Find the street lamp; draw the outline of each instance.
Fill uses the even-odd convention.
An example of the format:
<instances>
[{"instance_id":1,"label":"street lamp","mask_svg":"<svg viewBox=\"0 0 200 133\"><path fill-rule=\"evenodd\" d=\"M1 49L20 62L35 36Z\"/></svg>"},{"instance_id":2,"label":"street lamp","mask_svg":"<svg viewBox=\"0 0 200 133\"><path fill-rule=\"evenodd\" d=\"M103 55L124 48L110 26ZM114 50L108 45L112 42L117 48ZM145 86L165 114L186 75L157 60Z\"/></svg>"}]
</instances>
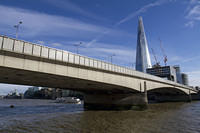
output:
<instances>
[{"instance_id":1,"label":"street lamp","mask_svg":"<svg viewBox=\"0 0 200 133\"><path fill-rule=\"evenodd\" d=\"M111 54L113 55L110 55L110 60L112 65L113 60L113 56L117 56L115 54Z\"/></svg>"},{"instance_id":2,"label":"street lamp","mask_svg":"<svg viewBox=\"0 0 200 133\"><path fill-rule=\"evenodd\" d=\"M79 54L79 47L81 46L82 42L78 43L80 44L73 44L76 48L76 53Z\"/></svg>"},{"instance_id":3,"label":"street lamp","mask_svg":"<svg viewBox=\"0 0 200 133\"><path fill-rule=\"evenodd\" d=\"M16 25L14 25L14 28L16 28L16 40L18 37L18 32L20 24L22 24L22 21L21 21Z\"/></svg>"},{"instance_id":4,"label":"street lamp","mask_svg":"<svg viewBox=\"0 0 200 133\"><path fill-rule=\"evenodd\" d=\"M129 63L131 68L135 68L134 67L136 63L136 62L131 63L133 62Z\"/></svg>"}]
</instances>

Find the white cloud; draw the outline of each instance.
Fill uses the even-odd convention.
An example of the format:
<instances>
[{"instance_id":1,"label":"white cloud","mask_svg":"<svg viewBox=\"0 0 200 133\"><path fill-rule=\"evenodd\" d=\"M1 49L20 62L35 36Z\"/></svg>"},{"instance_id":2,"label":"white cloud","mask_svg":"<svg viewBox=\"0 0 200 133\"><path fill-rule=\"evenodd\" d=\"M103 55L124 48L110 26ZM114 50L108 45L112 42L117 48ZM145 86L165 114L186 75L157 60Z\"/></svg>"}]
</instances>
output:
<instances>
[{"instance_id":1,"label":"white cloud","mask_svg":"<svg viewBox=\"0 0 200 133\"><path fill-rule=\"evenodd\" d=\"M186 8L187 15L185 17L188 21L185 25L186 27L190 27L193 28L195 24L195 22L200 21L200 1L198 0L191 0L188 5L187 10Z\"/></svg>"},{"instance_id":2,"label":"white cloud","mask_svg":"<svg viewBox=\"0 0 200 133\"><path fill-rule=\"evenodd\" d=\"M105 20L105 18L99 17L96 15L90 12L83 9L79 6L73 3L69 0L56 0L58 1L52 0L43 0L44 2L56 7L57 8L64 10L71 11L84 16L85 17L86 17L98 20Z\"/></svg>"},{"instance_id":3,"label":"white cloud","mask_svg":"<svg viewBox=\"0 0 200 133\"><path fill-rule=\"evenodd\" d=\"M94 25L92 24L86 23L82 21L68 17L67 17L52 15L47 14L33 11L23 9L4 6L0 6L0 14L1 18L7 18L5 19L1 19L0 23L0 27L3 31L7 33L9 31L11 32L8 34L15 33L13 26L14 25L19 21L23 21L23 23L20 28L20 34L24 34L22 35L27 37L46 36L55 36L70 37L74 37L78 38L79 37L86 38L90 38L101 33L105 31L110 30L112 31L112 34L109 34L109 36L113 36L124 35L122 34L128 35L128 33L123 32L115 30L113 30L103 26Z\"/></svg>"},{"instance_id":4,"label":"white cloud","mask_svg":"<svg viewBox=\"0 0 200 133\"><path fill-rule=\"evenodd\" d=\"M187 16L187 18L196 20L200 20L200 5L195 5L189 12Z\"/></svg>"},{"instance_id":5,"label":"white cloud","mask_svg":"<svg viewBox=\"0 0 200 133\"><path fill-rule=\"evenodd\" d=\"M116 56L113 56L113 63L118 64L124 66L129 66L129 68L131 63L132 65L135 61L135 57L136 53L135 49L131 48L128 48L125 46L114 44L97 43L95 43L91 46L93 47L82 48L82 52L87 53L88 53L89 56L93 57L97 57L106 61L110 62L110 56L114 54Z\"/></svg>"},{"instance_id":6,"label":"white cloud","mask_svg":"<svg viewBox=\"0 0 200 133\"><path fill-rule=\"evenodd\" d=\"M113 29L122 24L128 21L141 14L142 13L143 13L150 9L154 7L159 6L167 2L173 2L177 0L157 0L156 2L150 3L146 5L145 5L136 11L135 11L131 13L127 16L122 19L115 24L113 25ZM98 41L107 34L111 32L109 29L107 30L106 30L100 35L99 35L89 42L88 45L92 45L94 43Z\"/></svg>"},{"instance_id":7,"label":"white cloud","mask_svg":"<svg viewBox=\"0 0 200 133\"><path fill-rule=\"evenodd\" d=\"M53 47L62 47L64 45L60 43L51 43L53 44L49 44Z\"/></svg>"},{"instance_id":8,"label":"white cloud","mask_svg":"<svg viewBox=\"0 0 200 133\"><path fill-rule=\"evenodd\" d=\"M168 61L171 63L176 63L181 61L183 59L181 57L176 55L174 56L170 55L168 58Z\"/></svg>"},{"instance_id":9,"label":"white cloud","mask_svg":"<svg viewBox=\"0 0 200 133\"><path fill-rule=\"evenodd\" d=\"M169 58L169 62L172 63L178 63L176 62L183 63L188 63L193 61L198 60L200 59L200 56L199 55L190 57L185 57L176 55L170 54L168 58Z\"/></svg>"},{"instance_id":10,"label":"white cloud","mask_svg":"<svg viewBox=\"0 0 200 133\"><path fill-rule=\"evenodd\" d=\"M200 3L200 1L198 0L189 0L191 5L192 4Z\"/></svg>"},{"instance_id":11,"label":"white cloud","mask_svg":"<svg viewBox=\"0 0 200 133\"><path fill-rule=\"evenodd\" d=\"M189 74L199 74L200 76L200 69L199 71L195 71L187 72Z\"/></svg>"},{"instance_id":12,"label":"white cloud","mask_svg":"<svg viewBox=\"0 0 200 133\"><path fill-rule=\"evenodd\" d=\"M111 32L113 30L109 29L107 30L106 30L99 35L94 38L94 39L87 43L87 46L91 46L93 44L97 42L103 37L107 34Z\"/></svg>"},{"instance_id":13,"label":"white cloud","mask_svg":"<svg viewBox=\"0 0 200 133\"><path fill-rule=\"evenodd\" d=\"M192 57L184 58L180 61L183 63L192 62L190 61L199 60L200 58L200 56L194 56Z\"/></svg>"},{"instance_id":14,"label":"white cloud","mask_svg":"<svg viewBox=\"0 0 200 133\"><path fill-rule=\"evenodd\" d=\"M143 13L150 9L154 7L159 6L167 2L172 2L176 0L157 0L156 2L150 3L146 5L145 5L138 10L131 13L127 16L118 22L116 25L119 25L126 22L135 17L141 14L142 13Z\"/></svg>"},{"instance_id":15,"label":"white cloud","mask_svg":"<svg viewBox=\"0 0 200 133\"><path fill-rule=\"evenodd\" d=\"M194 26L194 21L190 21L186 23L185 26L188 27L193 28Z\"/></svg>"}]
</instances>

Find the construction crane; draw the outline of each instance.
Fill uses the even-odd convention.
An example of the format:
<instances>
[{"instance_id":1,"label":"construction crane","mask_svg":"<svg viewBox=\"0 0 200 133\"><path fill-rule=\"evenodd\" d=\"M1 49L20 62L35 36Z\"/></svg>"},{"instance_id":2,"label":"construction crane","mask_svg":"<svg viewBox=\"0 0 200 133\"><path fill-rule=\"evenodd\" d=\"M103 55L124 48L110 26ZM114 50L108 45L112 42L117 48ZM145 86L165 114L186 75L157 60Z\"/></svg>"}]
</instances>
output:
<instances>
[{"instance_id":1,"label":"construction crane","mask_svg":"<svg viewBox=\"0 0 200 133\"><path fill-rule=\"evenodd\" d=\"M156 67L160 67L160 62L158 62L157 58L153 49L152 47L151 50L155 60L155 64L153 65L154 69Z\"/></svg>"},{"instance_id":2,"label":"construction crane","mask_svg":"<svg viewBox=\"0 0 200 133\"><path fill-rule=\"evenodd\" d=\"M160 47L162 51L164 59L165 60L163 60L166 67L167 64L167 60L168 62L167 55L165 53L162 43L161 39L159 38L160 43Z\"/></svg>"}]
</instances>

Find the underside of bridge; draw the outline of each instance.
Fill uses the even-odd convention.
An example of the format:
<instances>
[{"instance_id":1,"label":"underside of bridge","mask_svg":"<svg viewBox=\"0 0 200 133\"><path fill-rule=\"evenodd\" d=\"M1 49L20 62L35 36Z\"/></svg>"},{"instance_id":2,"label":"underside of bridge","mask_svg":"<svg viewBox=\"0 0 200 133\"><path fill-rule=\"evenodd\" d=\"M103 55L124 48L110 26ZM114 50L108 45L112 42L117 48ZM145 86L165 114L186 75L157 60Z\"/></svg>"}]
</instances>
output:
<instances>
[{"instance_id":1,"label":"underside of bridge","mask_svg":"<svg viewBox=\"0 0 200 133\"><path fill-rule=\"evenodd\" d=\"M149 90L147 93L148 98L148 102L150 103L155 102L175 102L182 101L180 102L187 101L191 101L191 95L189 94L187 94L179 89L175 88L157 88L155 89Z\"/></svg>"},{"instance_id":2,"label":"underside of bridge","mask_svg":"<svg viewBox=\"0 0 200 133\"><path fill-rule=\"evenodd\" d=\"M88 109L130 109L137 106L144 108L146 108L148 103L155 102L165 102L190 101L192 97L179 89L173 88L158 88L146 91L146 84L142 87L143 92L121 86L86 80L69 77L56 75L45 73L29 71L20 69L16 69L4 67L0 67L0 83L16 84L23 85L38 86L56 88L66 89L79 91L83 92L84 96L84 107Z\"/></svg>"},{"instance_id":3,"label":"underside of bridge","mask_svg":"<svg viewBox=\"0 0 200 133\"><path fill-rule=\"evenodd\" d=\"M79 91L87 93L116 93L120 94L127 93L134 93L138 91L131 89L124 87L116 85L109 84L98 82L86 80L75 78L63 76L61 76L45 73L36 72L19 69L8 68L4 67L0 67L0 83L14 84L23 85L38 86L45 87L56 88L72 90Z\"/></svg>"},{"instance_id":4,"label":"underside of bridge","mask_svg":"<svg viewBox=\"0 0 200 133\"><path fill-rule=\"evenodd\" d=\"M70 77L62 76L58 76L45 73L42 73L24 70L18 69L8 68L4 67L0 67L0 83L15 84L24 85L37 86L48 87L66 89L78 91L83 92L84 96L84 107L88 109L129 109L133 107L134 106L138 106L138 105L144 108L147 106L147 98L146 93L137 91L132 89L114 85L97 82L80 79Z\"/></svg>"},{"instance_id":5,"label":"underside of bridge","mask_svg":"<svg viewBox=\"0 0 200 133\"><path fill-rule=\"evenodd\" d=\"M12 67L5 65L0 66L0 83L14 84L25 85L36 86L56 88L72 90L79 91L84 93L84 107L88 109L122 109L129 109L133 106L135 107L139 105L140 107L145 108L147 104L147 99L146 92L138 92L139 88L134 89L114 84L111 84L95 80L87 80L87 78L79 78L70 76L70 77L60 74L56 74L45 71L45 72L37 70L32 70L31 64L29 64L30 70L24 69L24 65L25 61L32 60L36 60L31 58L26 59L26 56L18 57L24 60L18 63L18 58L14 58L20 56L15 54L10 56L10 54L7 56L3 56L1 59L4 59L0 62L3 64L7 64L3 62L9 62ZM19 64L21 67L19 68L14 65ZM42 62L47 60L37 59ZM144 90L144 88L140 88L140 90ZM52 64L49 63L50 68ZM5 55L7 53L2 54ZM7 61L7 57L9 57L8 59ZM53 63L55 62L50 62Z\"/></svg>"}]
</instances>

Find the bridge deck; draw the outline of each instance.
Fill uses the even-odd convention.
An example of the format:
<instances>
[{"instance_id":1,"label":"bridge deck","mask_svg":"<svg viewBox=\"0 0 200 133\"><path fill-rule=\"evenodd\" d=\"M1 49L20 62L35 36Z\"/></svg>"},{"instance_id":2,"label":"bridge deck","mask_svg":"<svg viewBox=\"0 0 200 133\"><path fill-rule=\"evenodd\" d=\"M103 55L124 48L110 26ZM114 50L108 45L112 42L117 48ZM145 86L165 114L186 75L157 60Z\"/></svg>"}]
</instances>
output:
<instances>
[{"instance_id":1,"label":"bridge deck","mask_svg":"<svg viewBox=\"0 0 200 133\"><path fill-rule=\"evenodd\" d=\"M0 36L0 51L1 55L4 52L16 53L16 54L28 56L36 58L45 59L49 61L54 62L66 63L72 65L84 67L86 67L90 69L95 69L99 71L103 71L109 73L114 73L116 74L128 76L150 81L157 82L165 84L174 86L175 87L180 87L185 89L189 89L192 91L196 91L191 88L187 86L180 84L167 80L151 75L144 73L136 71L132 69L120 66L103 61L95 59L80 55L76 54L66 51L39 45L24 41L20 40L18 40L4 36Z\"/></svg>"}]
</instances>

